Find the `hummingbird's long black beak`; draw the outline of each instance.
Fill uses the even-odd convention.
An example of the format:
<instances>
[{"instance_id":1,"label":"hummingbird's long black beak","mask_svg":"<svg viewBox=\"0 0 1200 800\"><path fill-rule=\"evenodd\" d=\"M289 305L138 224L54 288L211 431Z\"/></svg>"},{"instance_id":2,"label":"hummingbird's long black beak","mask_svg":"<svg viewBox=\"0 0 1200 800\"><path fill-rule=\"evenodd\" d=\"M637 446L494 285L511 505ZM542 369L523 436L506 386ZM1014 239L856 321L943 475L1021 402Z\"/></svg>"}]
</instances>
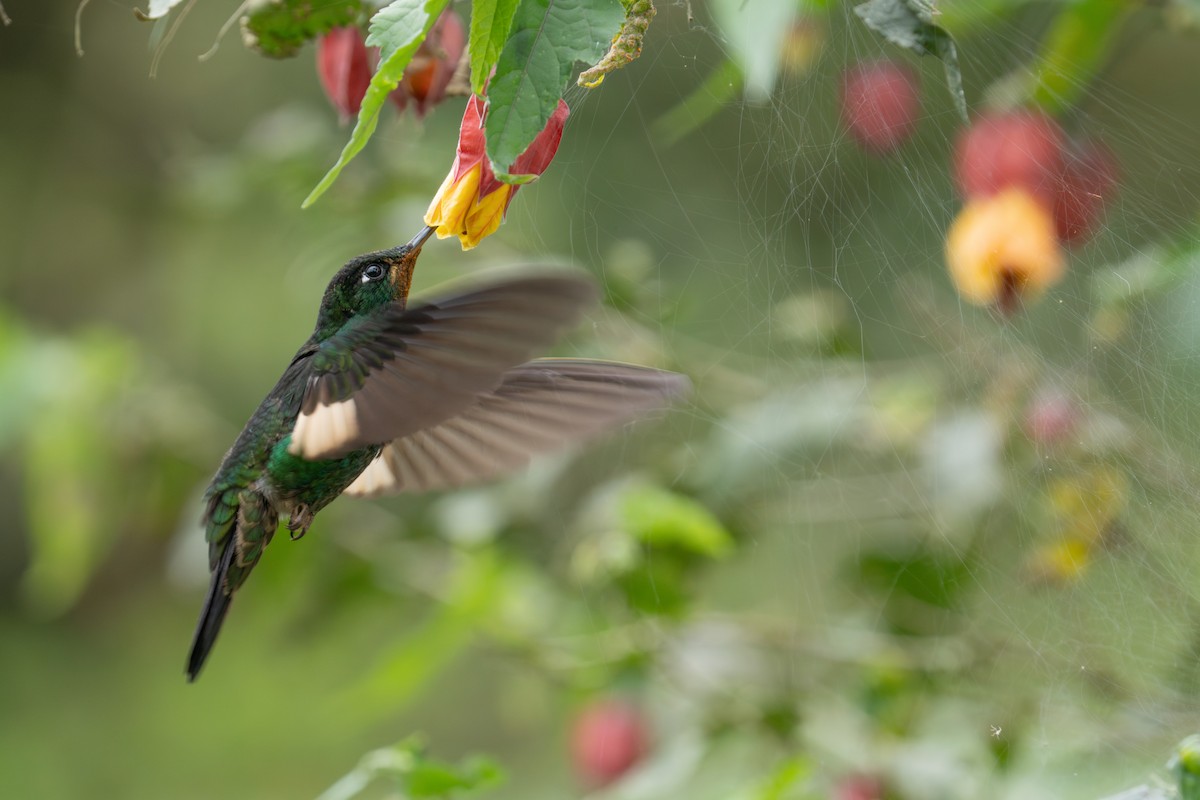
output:
<instances>
[{"instance_id":1,"label":"hummingbird's long black beak","mask_svg":"<svg viewBox=\"0 0 1200 800\"><path fill-rule=\"evenodd\" d=\"M436 229L435 227L427 226L414 237L409 243L405 246L411 250L417 250L432 236Z\"/></svg>"}]
</instances>

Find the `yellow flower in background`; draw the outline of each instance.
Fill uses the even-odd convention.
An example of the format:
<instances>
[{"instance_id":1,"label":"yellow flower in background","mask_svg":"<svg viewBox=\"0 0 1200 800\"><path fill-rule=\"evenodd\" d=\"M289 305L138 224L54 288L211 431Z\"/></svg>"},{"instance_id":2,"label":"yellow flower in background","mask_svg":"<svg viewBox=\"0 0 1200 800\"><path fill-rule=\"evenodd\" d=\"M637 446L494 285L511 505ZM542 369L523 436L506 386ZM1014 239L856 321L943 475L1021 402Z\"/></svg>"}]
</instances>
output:
<instances>
[{"instance_id":1,"label":"yellow flower in background","mask_svg":"<svg viewBox=\"0 0 1200 800\"><path fill-rule=\"evenodd\" d=\"M1125 474L1113 465L1097 464L1080 473L1051 481L1042 500L1044 512L1056 531L1054 540L1036 548L1026 560L1026 572L1033 581L1044 584L1064 585L1081 580L1096 558L1121 539L1121 517L1127 506L1129 497L1129 483Z\"/></svg>"},{"instance_id":2,"label":"yellow flower in background","mask_svg":"<svg viewBox=\"0 0 1200 800\"><path fill-rule=\"evenodd\" d=\"M1002 311L1011 312L1022 297L1037 294L1060 280L1065 272L1065 264L1058 240L1052 215L1033 195L1020 188L1012 188L989 197L972 200L962 210L947 234L946 256L950 274L961 296L970 302L982 305L997 305Z\"/></svg>"},{"instance_id":3,"label":"yellow flower in background","mask_svg":"<svg viewBox=\"0 0 1200 800\"><path fill-rule=\"evenodd\" d=\"M464 250L471 249L498 228L519 185L503 183L495 175L487 157L483 123L485 114L484 100L474 94L468 102L461 125L459 142L453 166L434 198L424 218L426 224L435 228L439 238L458 236ZM540 133L508 170L513 175L540 176L548 167L558 148L569 109L562 100Z\"/></svg>"},{"instance_id":4,"label":"yellow flower in background","mask_svg":"<svg viewBox=\"0 0 1200 800\"><path fill-rule=\"evenodd\" d=\"M1100 543L1124 512L1129 496L1129 485L1124 475L1111 466L1104 465L1090 469L1082 475L1058 479L1050 485L1048 495L1049 505L1064 537L1090 544Z\"/></svg>"},{"instance_id":5,"label":"yellow flower in background","mask_svg":"<svg viewBox=\"0 0 1200 800\"><path fill-rule=\"evenodd\" d=\"M1025 566L1028 579L1037 584L1061 586L1081 580L1092 558L1092 547L1087 543L1075 540L1066 539L1040 547L1032 553Z\"/></svg>"}]
</instances>

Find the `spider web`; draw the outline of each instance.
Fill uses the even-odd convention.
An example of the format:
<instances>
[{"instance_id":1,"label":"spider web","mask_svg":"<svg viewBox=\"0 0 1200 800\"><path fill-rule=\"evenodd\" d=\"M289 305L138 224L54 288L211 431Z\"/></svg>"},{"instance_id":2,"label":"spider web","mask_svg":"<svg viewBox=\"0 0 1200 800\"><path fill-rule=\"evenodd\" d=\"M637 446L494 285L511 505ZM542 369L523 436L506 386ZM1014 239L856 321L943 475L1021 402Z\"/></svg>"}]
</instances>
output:
<instances>
[{"instance_id":1,"label":"spider web","mask_svg":"<svg viewBox=\"0 0 1200 800\"><path fill-rule=\"evenodd\" d=\"M961 127L936 60L912 60L863 28L847 6L810 22L823 50L805 70L781 74L769 102L731 101L669 146L654 134L657 119L704 80L723 55L721 33L675 8L662 9L643 59L594 95L572 92L573 122L558 162L561 177L527 193L513 208L509 224L547 250L566 250L615 281L630 275L647 288L606 345L617 357L638 352L639 331L651 331L699 386L678 480L743 525L740 577L712 589L706 607L716 616L736 609L765 621L787 682L803 693L808 740L846 769L884 769L916 796L1097 797L1142 781L1194 727L1200 620L1197 602L1195 364L1197 281L1177 255L1194 225L1200 187L1194 40L1165 28L1158 14L1137 13L1124 25L1103 68L1061 121L1069 137L1102 140L1120 161L1119 187L1089 243L1070 249L1067 279L1009 319L959 300L944 269L945 233L962 204L953 184L953 146ZM862 152L838 120L838 77L848 65L876 59L904 60L920 71L922 107L917 133L896 153L882 158ZM1050 16L1030 8L979 25L959 42L971 111L978 114L997 80L1035 59ZM897 738L846 694L874 690L889 669L923 684ZM1070 432L1052 444L1030 435L1031 417L1049 402L1069 410ZM1013 770L981 770L1000 749L1011 747ZM1066 542L1087 546L1063 561Z\"/></svg>"}]
</instances>

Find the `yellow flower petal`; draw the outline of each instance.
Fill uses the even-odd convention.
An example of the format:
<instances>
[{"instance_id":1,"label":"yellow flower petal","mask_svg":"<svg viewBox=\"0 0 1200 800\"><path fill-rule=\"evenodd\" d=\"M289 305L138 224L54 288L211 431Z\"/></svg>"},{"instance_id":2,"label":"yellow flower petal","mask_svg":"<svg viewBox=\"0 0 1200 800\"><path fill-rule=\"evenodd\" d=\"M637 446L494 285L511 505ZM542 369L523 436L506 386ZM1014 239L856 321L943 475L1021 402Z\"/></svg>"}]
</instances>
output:
<instances>
[{"instance_id":1,"label":"yellow flower petal","mask_svg":"<svg viewBox=\"0 0 1200 800\"><path fill-rule=\"evenodd\" d=\"M968 301L982 305L999 304L1003 307L1017 299L1016 295L1036 294L1060 280L1065 272L1065 263L1057 240L1053 217L1040 202L1023 189L1013 188L990 197L972 200L957 217L947 236L946 257L951 276L960 294Z\"/></svg>"},{"instance_id":2,"label":"yellow flower petal","mask_svg":"<svg viewBox=\"0 0 1200 800\"><path fill-rule=\"evenodd\" d=\"M503 219L510 195L513 189L512 185L502 184L499 188L479 199L472 207L465 221L464 230L459 237L464 250L473 249L481 240L497 230Z\"/></svg>"},{"instance_id":3,"label":"yellow flower petal","mask_svg":"<svg viewBox=\"0 0 1200 800\"><path fill-rule=\"evenodd\" d=\"M1128 498L1128 483L1124 475L1111 466L1103 465L1092 469L1083 474L1057 480L1050 487L1048 495L1052 510L1059 521L1059 526L1069 538L1090 544L1099 543L1124 511Z\"/></svg>"},{"instance_id":4,"label":"yellow flower petal","mask_svg":"<svg viewBox=\"0 0 1200 800\"><path fill-rule=\"evenodd\" d=\"M424 221L427 226L440 227L444 218L445 213L443 209L445 197L452 184L453 170L446 177L433 198L424 217Z\"/></svg>"},{"instance_id":5,"label":"yellow flower petal","mask_svg":"<svg viewBox=\"0 0 1200 800\"><path fill-rule=\"evenodd\" d=\"M449 175L440 187L424 218L426 225L435 227L439 238L465 234L467 230L467 218L475 201L479 186L482 166L477 164L461 176L457 182L453 182Z\"/></svg>"}]
</instances>

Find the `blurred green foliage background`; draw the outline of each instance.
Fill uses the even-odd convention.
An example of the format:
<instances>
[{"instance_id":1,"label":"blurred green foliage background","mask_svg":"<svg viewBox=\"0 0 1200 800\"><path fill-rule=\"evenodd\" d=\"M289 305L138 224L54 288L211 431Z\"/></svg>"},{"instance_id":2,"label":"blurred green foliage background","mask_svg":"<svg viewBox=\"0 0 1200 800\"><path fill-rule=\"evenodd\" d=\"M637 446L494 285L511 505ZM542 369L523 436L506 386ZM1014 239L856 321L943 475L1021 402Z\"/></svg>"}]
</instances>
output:
<instances>
[{"instance_id":1,"label":"blurred green foliage background","mask_svg":"<svg viewBox=\"0 0 1200 800\"><path fill-rule=\"evenodd\" d=\"M597 797L846 798L849 777L870 775L888 798L1101 797L1149 779L1197 724L1200 636L1196 413L1200 232L1200 52L1194 2L1113 13L1096 5L962 0L940 4L941 23L957 36L971 111L1017 87L1072 8L1107 19L1101 53L1067 52L1065 128L1103 140L1120 160L1120 192L1096 238L1071 254L1069 279L1012 319L959 303L941 265L945 230L959 206L950 178L953 143L961 125L937 61L913 59L866 30L847 5L787 7L802 25L764 90L739 65L737 14L663 3L641 59L591 92L571 90L572 117L553 168L517 197L502 232L468 254L446 241L425 247L416 289L506 263L576 263L600 277L609 302L562 350L681 369L697 384L692 405L497 486L452 495L332 505L301 544L277 540L236 603L210 667L195 686L183 681L183 659L207 578L198 495L245 419L309 331L326 280L348 257L409 239L452 158L462 100L451 100L422 122L394 116L314 208L298 209L347 136L319 92L310 48L291 61L266 61L227 35L211 59L198 63L236 3L196 3L157 59L151 33L122 2L90 3L79 18L84 57L74 55L75 4L6 0L0 46L0 797L235 798L317 797L365 754L417 733L446 762L485 752L505 775L487 797L558 798L584 795L567 747L572 717L595 698L619 694L643 709L654 745L639 770ZM884 57L909 61L922 77L922 112L915 138L889 159L862 153L838 123L838 78L847 64ZM1072 435L1051 445L1030 436L1030 413L1049 397L1069 408ZM395 796L385 780L364 796Z\"/></svg>"}]
</instances>

